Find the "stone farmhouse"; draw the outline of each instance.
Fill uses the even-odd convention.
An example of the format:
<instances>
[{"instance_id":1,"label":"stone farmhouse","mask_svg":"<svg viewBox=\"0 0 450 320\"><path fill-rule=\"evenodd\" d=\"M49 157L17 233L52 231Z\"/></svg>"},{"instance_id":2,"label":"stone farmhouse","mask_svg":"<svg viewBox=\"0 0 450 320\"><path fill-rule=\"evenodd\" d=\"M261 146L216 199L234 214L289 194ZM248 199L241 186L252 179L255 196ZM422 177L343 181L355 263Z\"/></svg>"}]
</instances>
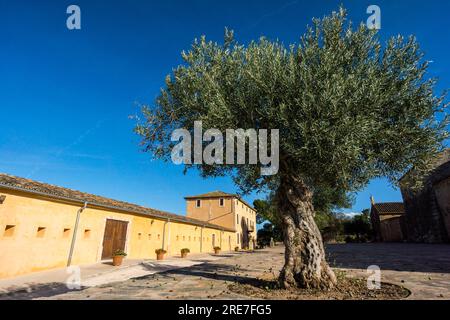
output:
<instances>
[{"instance_id":1,"label":"stone farmhouse","mask_svg":"<svg viewBox=\"0 0 450 320\"><path fill-rule=\"evenodd\" d=\"M371 197L371 221L374 232L375 241L380 242L398 242L403 241L404 237L403 225L405 221L403 221L405 213L403 202L375 203L374 197Z\"/></svg>"},{"instance_id":2,"label":"stone farmhouse","mask_svg":"<svg viewBox=\"0 0 450 320\"><path fill-rule=\"evenodd\" d=\"M256 239L256 211L239 196L218 191L203 195L186 197L187 207L187 216L178 215L129 203L0 173L0 279L33 272L72 265L92 264L111 259L113 252L119 249L125 251L130 259L155 259L155 249L165 249L168 255L179 255L182 248L189 248L192 253L213 253L215 245L221 247L222 251L232 251L235 247L244 248L251 247Z\"/></svg>"},{"instance_id":3,"label":"stone farmhouse","mask_svg":"<svg viewBox=\"0 0 450 320\"><path fill-rule=\"evenodd\" d=\"M408 187L405 181L412 172L407 173L400 181L403 203L381 203L375 204L372 198L371 219L376 241L400 241L434 243L441 243L450 242L450 149L446 149L437 157L433 163L433 168L424 179L423 187L419 190L414 190Z\"/></svg>"}]
</instances>

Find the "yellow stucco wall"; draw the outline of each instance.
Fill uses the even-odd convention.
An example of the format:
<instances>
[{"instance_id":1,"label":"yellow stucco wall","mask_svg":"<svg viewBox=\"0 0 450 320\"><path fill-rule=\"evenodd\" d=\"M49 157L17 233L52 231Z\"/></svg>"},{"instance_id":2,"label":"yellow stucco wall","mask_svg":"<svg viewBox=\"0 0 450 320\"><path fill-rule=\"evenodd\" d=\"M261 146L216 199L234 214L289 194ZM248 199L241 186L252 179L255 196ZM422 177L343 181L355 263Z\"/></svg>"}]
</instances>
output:
<instances>
[{"instance_id":1,"label":"yellow stucco wall","mask_svg":"<svg viewBox=\"0 0 450 320\"><path fill-rule=\"evenodd\" d=\"M243 202L237 199L235 201L235 210L236 214L235 229L239 234L240 240L240 246L242 246L242 243L244 231L244 226L253 226L254 231L249 234L256 242L257 238L256 221L256 211L252 208L248 206Z\"/></svg>"},{"instance_id":2,"label":"yellow stucco wall","mask_svg":"<svg viewBox=\"0 0 450 320\"><path fill-rule=\"evenodd\" d=\"M27 273L66 266L68 258L77 212L81 205L74 203L66 203L48 198L35 196L28 193L18 192L0 188L0 194L7 196L4 203L0 205L0 278L5 278ZM215 234L217 246L222 236L222 250L227 250L236 246L234 232L230 232L207 228L202 227L173 221L169 223L165 220L122 212L89 207L81 214L72 261L72 265L90 264L101 261L103 239L106 220L111 219L120 220L128 222L126 245L125 249L130 259L155 259L155 250L164 246L169 255L179 255L181 248L189 248L192 253L200 253L200 234L203 233L202 240L202 252L213 252L212 235ZM38 232L38 228L46 228L42 231ZM229 236L233 242L228 243Z\"/></svg>"},{"instance_id":3,"label":"yellow stucco wall","mask_svg":"<svg viewBox=\"0 0 450 320\"><path fill-rule=\"evenodd\" d=\"M223 205L224 206L220 206L219 198L206 198L200 199L200 207L196 206L196 199L186 199L186 208L187 216L196 219L204 221L209 221L212 223L228 228L234 228L234 212L233 203L234 199L230 197L224 198Z\"/></svg>"}]
</instances>

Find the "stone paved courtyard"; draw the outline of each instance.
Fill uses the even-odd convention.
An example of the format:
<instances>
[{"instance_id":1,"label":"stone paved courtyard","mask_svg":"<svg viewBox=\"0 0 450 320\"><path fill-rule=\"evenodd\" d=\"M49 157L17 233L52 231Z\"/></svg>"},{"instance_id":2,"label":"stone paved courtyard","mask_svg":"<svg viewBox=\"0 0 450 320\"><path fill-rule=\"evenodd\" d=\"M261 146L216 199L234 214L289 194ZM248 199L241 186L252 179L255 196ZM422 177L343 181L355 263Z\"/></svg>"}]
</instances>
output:
<instances>
[{"instance_id":1,"label":"stone paved courtyard","mask_svg":"<svg viewBox=\"0 0 450 320\"><path fill-rule=\"evenodd\" d=\"M385 243L375 243L371 244L355 244L329 245L327 249L329 262L335 267L345 270L349 273L360 276L367 277L367 272L366 270L369 265L378 265L381 270L382 281L388 282L404 286L410 290L412 294L408 299L443 299L450 300L450 245L442 244Z\"/></svg>"},{"instance_id":2,"label":"stone paved courtyard","mask_svg":"<svg viewBox=\"0 0 450 320\"><path fill-rule=\"evenodd\" d=\"M40 296L38 292L33 292L33 297L39 299L245 299L249 298L228 291L228 285L237 281L244 281L256 278L277 275L283 263L283 246L250 252L223 254L216 260L205 259L204 263L113 283L88 288L78 291L72 291L61 294ZM450 245L396 244L337 244L327 246L329 261L333 267L345 270L348 275L353 276L367 277L366 269L370 265L378 265L382 271L382 281L401 285L409 289L412 293L409 299L450 299ZM19 293L5 297L9 299L26 299L30 297L25 293Z\"/></svg>"}]
</instances>

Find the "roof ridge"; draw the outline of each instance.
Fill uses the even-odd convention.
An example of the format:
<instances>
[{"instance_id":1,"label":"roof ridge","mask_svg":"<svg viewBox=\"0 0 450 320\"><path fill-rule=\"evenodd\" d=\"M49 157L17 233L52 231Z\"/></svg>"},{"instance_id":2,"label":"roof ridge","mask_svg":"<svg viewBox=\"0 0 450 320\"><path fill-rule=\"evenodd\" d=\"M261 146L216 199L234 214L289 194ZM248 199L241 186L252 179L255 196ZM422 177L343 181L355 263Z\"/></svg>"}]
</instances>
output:
<instances>
[{"instance_id":1,"label":"roof ridge","mask_svg":"<svg viewBox=\"0 0 450 320\"><path fill-rule=\"evenodd\" d=\"M98 194L86 192L71 188L61 186L54 184L49 183L22 177L12 175L0 172L0 177L4 175L5 176L15 179L19 179L28 181L30 183L36 183L56 188L61 189L63 189L82 194L103 198L120 202L125 203L132 205L139 206L146 209L152 209L141 205L121 200L116 200L112 198ZM4 185L1 180L0 178L0 185ZM81 200L83 199L78 199Z\"/></svg>"},{"instance_id":2,"label":"roof ridge","mask_svg":"<svg viewBox=\"0 0 450 320\"><path fill-rule=\"evenodd\" d=\"M400 201L390 201L386 202L378 202L374 204L380 204L395 203L404 204L404 202Z\"/></svg>"},{"instance_id":3,"label":"roof ridge","mask_svg":"<svg viewBox=\"0 0 450 320\"><path fill-rule=\"evenodd\" d=\"M405 207L403 202L379 202L381 203L377 203L373 204L373 206L379 213L380 214L405 214Z\"/></svg>"},{"instance_id":4,"label":"roof ridge","mask_svg":"<svg viewBox=\"0 0 450 320\"><path fill-rule=\"evenodd\" d=\"M91 203L93 205L108 208L113 208L117 210L121 210L132 213L138 213L151 216L159 216L164 218L178 220L182 222L191 222L194 224L208 226L218 229L232 230L212 223L165 211L148 207L141 205L102 196L64 187L29 179L11 175L4 173L0 173L0 187L13 189L25 192L38 193L50 197L74 201ZM10 179L14 181L4 181Z\"/></svg>"}]
</instances>

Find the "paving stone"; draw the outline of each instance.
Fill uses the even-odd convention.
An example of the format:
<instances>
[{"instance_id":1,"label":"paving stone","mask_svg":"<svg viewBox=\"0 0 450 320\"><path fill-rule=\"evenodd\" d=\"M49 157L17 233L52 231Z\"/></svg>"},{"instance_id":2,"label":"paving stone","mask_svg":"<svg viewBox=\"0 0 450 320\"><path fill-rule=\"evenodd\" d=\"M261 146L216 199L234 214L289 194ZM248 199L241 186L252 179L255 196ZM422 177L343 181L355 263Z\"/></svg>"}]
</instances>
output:
<instances>
[{"instance_id":1,"label":"paving stone","mask_svg":"<svg viewBox=\"0 0 450 320\"><path fill-rule=\"evenodd\" d=\"M231 282L270 277L270 275L277 275L283 264L283 246L235 254L225 257L212 257L204 260L208 262L185 267L179 266L175 269L158 271L158 273L143 276L137 271L136 277L125 281L116 282L60 294L48 294L42 297L34 296L34 298L47 299L176 299L184 300L189 299L247 299L249 298L228 291L228 286ZM412 293L409 299L450 299L450 245L395 244L381 243L379 244L344 244L328 245L326 250L329 262L335 268L345 270L348 275L367 278L367 267L371 265L380 265L382 282L394 283L408 288ZM26 292L18 296L11 295L10 299L26 297Z\"/></svg>"}]
</instances>

